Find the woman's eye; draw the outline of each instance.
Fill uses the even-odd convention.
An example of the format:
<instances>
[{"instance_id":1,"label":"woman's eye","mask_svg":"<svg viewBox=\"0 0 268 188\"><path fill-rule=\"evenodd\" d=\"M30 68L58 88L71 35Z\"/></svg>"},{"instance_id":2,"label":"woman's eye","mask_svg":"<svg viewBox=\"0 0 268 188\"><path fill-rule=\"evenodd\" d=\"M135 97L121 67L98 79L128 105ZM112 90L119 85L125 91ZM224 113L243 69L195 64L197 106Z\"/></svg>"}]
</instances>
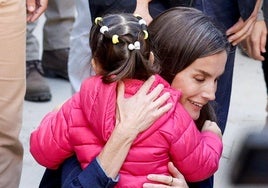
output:
<instances>
[{"instance_id":1,"label":"woman's eye","mask_svg":"<svg viewBox=\"0 0 268 188\"><path fill-rule=\"evenodd\" d=\"M202 82L206 79L197 77L194 79L198 82Z\"/></svg>"}]
</instances>

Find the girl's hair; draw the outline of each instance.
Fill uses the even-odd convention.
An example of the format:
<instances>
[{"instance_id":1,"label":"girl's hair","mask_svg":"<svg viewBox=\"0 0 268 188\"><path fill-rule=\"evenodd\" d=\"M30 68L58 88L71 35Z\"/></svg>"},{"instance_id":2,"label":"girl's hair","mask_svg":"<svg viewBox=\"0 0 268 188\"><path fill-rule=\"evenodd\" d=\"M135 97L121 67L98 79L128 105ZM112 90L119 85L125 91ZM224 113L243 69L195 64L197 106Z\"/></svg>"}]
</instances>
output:
<instances>
[{"instance_id":1,"label":"girl's hair","mask_svg":"<svg viewBox=\"0 0 268 188\"><path fill-rule=\"evenodd\" d=\"M155 56L155 63L160 64L161 70L160 75L171 84L176 74L186 68L199 58L210 56L224 51L228 52L229 44L226 37L217 25L207 16L197 9L184 7L177 7L165 11L152 21L148 28L150 34L151 46L153 52ZM204 120L209 119L215 121L216 117L214 112L210 105L208 105L202 109L200 117L196 124L203 125Z\"/></svg>"},{"instance_id":2,"label":"girl's hair","mask_svg":"<svg viewBox=\"0 0 268 188\"><path fill-rule=\"evenodd\" d=\"M104 83L109 83L127 78L145 80L158 71L159 67L149 61L150 53L151 49L150 48L146 23L141 17L125 13L119 14L111 14L107 15L102 18L98 17L95 21L96 23L92 26L90 34L90 45L92 52L92 56L95 60L97 64L101 67L102 71L101 73Z\"/></svg>"}]
</instances>

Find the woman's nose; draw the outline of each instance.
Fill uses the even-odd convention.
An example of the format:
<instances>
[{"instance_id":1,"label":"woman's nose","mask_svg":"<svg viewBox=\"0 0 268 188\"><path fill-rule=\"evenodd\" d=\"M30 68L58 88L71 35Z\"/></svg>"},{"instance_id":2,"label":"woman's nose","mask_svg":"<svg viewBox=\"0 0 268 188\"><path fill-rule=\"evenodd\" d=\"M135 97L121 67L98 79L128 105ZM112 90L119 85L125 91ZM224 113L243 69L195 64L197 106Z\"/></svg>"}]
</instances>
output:
<instances>
[{"instance_id":1,"label":"woman's nose","mask_svg":"<svg viewBox=\"0 0 268 188\"><path fill-rule=\"evenodd\" d=\"M206 88L205 86L203 93L203 97L207 99L209 101L215 100L216 86L216 84L209 84L209 86L208 84Z\"/></svg>"}]
</instances>

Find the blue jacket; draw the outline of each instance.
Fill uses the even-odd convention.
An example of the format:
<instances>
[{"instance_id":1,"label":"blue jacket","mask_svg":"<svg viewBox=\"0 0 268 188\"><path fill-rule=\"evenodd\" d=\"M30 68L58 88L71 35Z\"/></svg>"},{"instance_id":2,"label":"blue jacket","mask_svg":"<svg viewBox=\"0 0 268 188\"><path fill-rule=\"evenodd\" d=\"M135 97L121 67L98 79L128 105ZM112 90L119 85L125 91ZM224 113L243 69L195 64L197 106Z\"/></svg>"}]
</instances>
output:
<instances>
[{"instance_id":1,"label":"blue jacket","mask_svg":"<svg viewBox=\"0 0 268 188\"><path fill-rule=\"evenodd\" d=\"M76 157L74 156L66 160L61 167L56 170L54 170L46 169L46 170L38 188L52 188L50 187L57 188L93 188L91 187L98 188L113 188L119 179L114 180L106 176L106 175L100 166L97 160L95 158L82 172L82 170L78 161Z\"/></svg>"},{"instance_id":2,"label":"blue jacket","mask_svg":"<svg viewBox=\"0 0 268 188\"><path fill-rule=\"evenodd\" d=\"M256 0L152 0L149 5L149 11L153 18L155 17L165 10L172 7L177 6L192 6L215 18L218 22L222 24L222 27L226 30L237 22L241 16L245 21L249 17L253 10L256 2ZM93 22L95 17L104 15L105 14L115 12L119 10L125 12L134 12L136 5L136 1L122 0L89 0L90 10Z\"/></svg>"},{"instance_id":3,"label":"blue jacket","mask_svg":"<svg viewBox=\"0 0 268 188\"><path fill-rule=\"evenodd\" d=\"M245 21L249 16L250 16L255 6L256 2L256 0L208 0L194 0L194 2L193 6L198 9L202 11L206 14L215 18L218 23L222 25L222 27L226 30L235 24L241 16Z\"/></svg>"}]
</instances>

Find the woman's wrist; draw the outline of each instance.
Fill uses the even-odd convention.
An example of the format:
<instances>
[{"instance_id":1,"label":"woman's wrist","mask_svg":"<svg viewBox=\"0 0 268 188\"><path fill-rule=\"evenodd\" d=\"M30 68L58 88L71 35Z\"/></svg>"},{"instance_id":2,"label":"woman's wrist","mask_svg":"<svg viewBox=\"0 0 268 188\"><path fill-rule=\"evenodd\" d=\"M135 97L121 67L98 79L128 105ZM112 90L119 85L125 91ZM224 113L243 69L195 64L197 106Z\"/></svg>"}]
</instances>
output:
<instances>
[{"instance_id":1,"label":"woman's wrist","mask_svg":"<svg viewBox=\"0 0 268 188\"><path fill-rule=\"evenodd\" d=\"M116 125L114 130L113 131L114 134L116 134L116 137L121 139L121 142L126 142L132 144L132 143L136 138L137 136L140 132L137 127L138 126L132 125L134 126L130 126L131 123L128 123L128 126L124 126L124 124L122 123L118 123L120 124Z\"/></svg>"},{"instance_id":2,"label":"woman's wrist","mask_svg":"<svg viewBox=\"0 0 268 188\"><path fill-rule=\"evenodd\" d=\"M101 152L98 156L98 160L99 164L107 175L108 177L113 178L113 179L117 177L122 165L123 164L131 146L133 142L138 134L138 130L133 129L129 129L122 124L118 124L113 131L109 139Z\"/></svg>"}]
</instances>

